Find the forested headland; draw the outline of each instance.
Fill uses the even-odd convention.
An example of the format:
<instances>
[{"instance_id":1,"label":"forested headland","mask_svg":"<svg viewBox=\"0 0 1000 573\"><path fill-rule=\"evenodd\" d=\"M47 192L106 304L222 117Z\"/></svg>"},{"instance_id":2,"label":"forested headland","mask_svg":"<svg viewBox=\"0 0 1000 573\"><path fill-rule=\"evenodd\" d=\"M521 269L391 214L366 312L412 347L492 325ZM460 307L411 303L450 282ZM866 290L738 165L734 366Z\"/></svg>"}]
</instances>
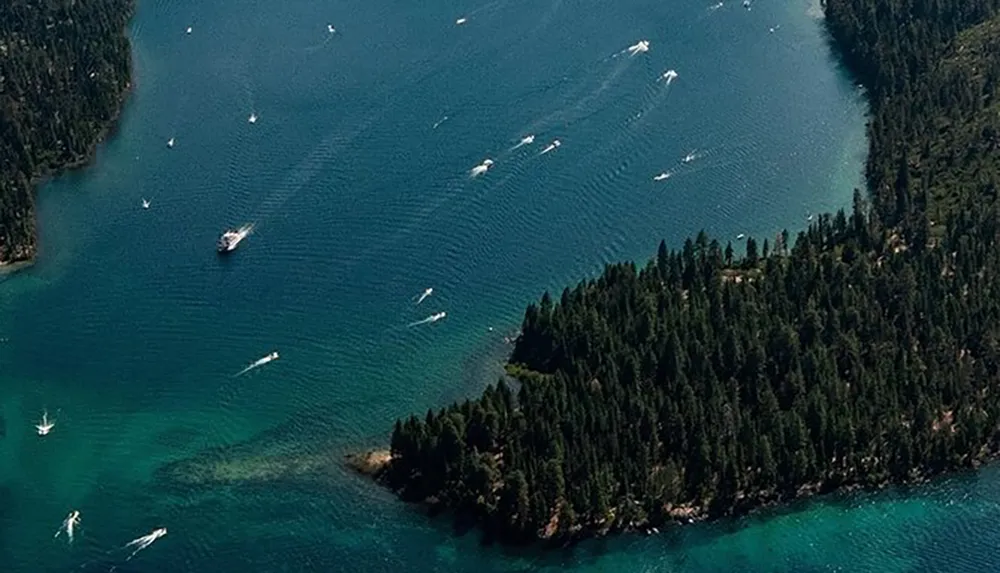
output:
<instances>
[{"instance_id":1,"label":"forested headland","mask_svg":"<svg viewBox=\"0 0 1000 573\"><path fill-rule=\"evenodd\" d=\"M133 0L6 0L0 3L0 264L31 259L35 253L36 238L32 191L35 183L49 174L85 163L118 115L130 85L131 55L125 28L133 9Z\"/></svg>"},{"instance_id":2,"label":"forested headland","mask_svg":"<svg viewBox=\"0 0 1000 573\"><path fill-rule=\"evenodd\" d=\"M406 500L426 502L479 522L490 537L511 541L563 541L612 531L650 527L667 521L731 515L769 503L848 486L871 486L918 480L951 469L975 466L1000 451L1000 207L996 191L1000 175L1000 33L999 0L827 0L827 26L850 67L867 89L871 105L868 195L856 191L853 209L821 216L793 241L786 233L761 241L747 239L745 257L701 233L675 251L662 244L656 257L644 266L627 263L608 266L602 275L528 307L508 367L511 378L486 389L481 397L397 422L391 437L391 457L379 477Z\"/></svg>"}]
</instances>

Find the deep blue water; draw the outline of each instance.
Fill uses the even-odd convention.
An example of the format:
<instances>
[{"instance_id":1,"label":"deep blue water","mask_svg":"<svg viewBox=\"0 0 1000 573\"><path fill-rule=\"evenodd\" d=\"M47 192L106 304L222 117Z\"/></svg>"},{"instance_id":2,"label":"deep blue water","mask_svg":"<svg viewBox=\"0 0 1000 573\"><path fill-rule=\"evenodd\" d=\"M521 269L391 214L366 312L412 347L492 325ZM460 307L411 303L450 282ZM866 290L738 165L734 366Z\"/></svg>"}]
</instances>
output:
<instances>
[{"instance_id":1,"label":"deep blue water","mask_svg":"<svg viewBox=\"0 0 1000 573\"><path fill-rule=\"evenodd\" d=\"M817 7L806 2L726 3L568 0L471 2L142 0L129 32L135 52L135 88L117 131L90 167L46 184L38 194L42 252L34 268L0 279L0 408L7 434L0 441L0 572L12 571L312 571L516 571L573 567L588 571L988 571L1000 569L997 470L954 477L923 488L830 498L732 522L672 529L654 537L625 536L548 554L480 546L475 533L456 534L447 520L431 520L341 466L343 453L386 443L393 419L475 394L496 377L525 305L543 293L594 275L608 262L649 257L662 237L675 246L702 228L725 241L741 232L761 237L804 227L807 215L847 206L863 164L865 104L825 40ZM256 231L229 259L218 259L213 244L225 226L256 222ZM159 527L170 533L126 563L122 545ZM74 545L52 537L65 515L76 508L83 518ZM57 423L52 434L40 439L31 427L46 408ZM232 374L274 349L282 358L244 376ZM468 171L488 157L496 164L474 180ZM623 50L644 38L650 52L630 57ZM448 317L434 324L406 326L442 310ZM413 298L429 286L435 294L417 307ZM669 68L680 75L670 86L658 79ZM512 149L528 133L536 142ZM559 149L539 155L556 138Z\"/></svg>"}]
</instances>

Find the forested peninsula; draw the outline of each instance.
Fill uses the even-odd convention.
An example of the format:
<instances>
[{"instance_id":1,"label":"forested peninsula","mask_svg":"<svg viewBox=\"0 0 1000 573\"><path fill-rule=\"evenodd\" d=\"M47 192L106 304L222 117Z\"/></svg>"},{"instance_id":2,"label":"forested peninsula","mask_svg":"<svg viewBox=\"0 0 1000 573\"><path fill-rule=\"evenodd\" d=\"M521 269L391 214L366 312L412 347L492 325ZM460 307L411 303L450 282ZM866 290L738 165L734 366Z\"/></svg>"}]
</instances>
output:
<instances>
[{"instance_id":1,"label":"forested peninsula","mask_svg":"<svg viewBox=\"0 0 1000 573\"><path fill-rule=\"evenodd\" d=\"M486 389L481 398L395 422L389 461L379 466L378 477L404 499L428 503L480 524L491 538L512 542L563 542L614 531L652 527L664 522L731 515L775 502L849 486L873 486L917 480L952 469L976 466L1000 451L1000 270L998 184L1000 177L1000 33L999 0L827 0L826 23L834 42L866 89L870 100L868 195L856 191L852 209L820 217L793 241L785 233L761 242L747 238L745 257L701 233L674 252L662 244L655 259L640 268L631 263L608 266L602 275L528 307L508 367L510 378Z\"/></svg>"},{"instance_id":2,"label":"forested peninsula","mask_svg":"<svg viewBox=\"0 0 1000 573\"><path fill-rule=\"evenodd\" d=\"M103 138L118 115L130 85L131 55L125 28L133 9L134 0L4 0L0 5L0 265L32 259L37 248L32 188L40 179L64 169L82 165L90 159L98 142Z\"/></svg>"}]
</instances>

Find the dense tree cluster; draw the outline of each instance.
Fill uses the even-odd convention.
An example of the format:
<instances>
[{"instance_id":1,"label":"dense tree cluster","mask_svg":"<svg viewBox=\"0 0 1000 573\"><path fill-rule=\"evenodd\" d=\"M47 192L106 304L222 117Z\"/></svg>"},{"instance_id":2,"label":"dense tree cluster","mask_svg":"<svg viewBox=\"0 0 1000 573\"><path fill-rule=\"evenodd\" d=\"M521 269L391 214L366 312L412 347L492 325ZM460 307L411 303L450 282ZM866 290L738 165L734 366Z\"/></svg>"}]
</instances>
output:
<instances>
[{"instance_id":1,"label":"dense tree cluster","mask_svg":"<svg viewBox=\"0 0 1000 573\"><path fill-rule=\"evenodd\" d=\"M6 0L0 3L0 262L29 258L34 252L34 223L31 185L46 174L85 162L118 113L130 81L130 47L124 33L134 0Z\"/></svg>"},{"instance_id":2,"label":"dense tree cluster","mask_svg":"<svg viewBox=\"0 0 1000 573\"><path fill-rule=\"evenodd\" d=\"M967 199L996 193L996 173L1000 167L1000 158L996 152L1000 144L1000 103L997 92L1000 74L1000 22L987 22L1000 8L1000 0L826 0L827 26L841 45L851 68L855 70L867 88L872 113L868 129L870 146L866 173L877 213L886 225L898 225L904 237L911 241L926 241L932 224L941 224L950 212Z\"/></svg>"},{"instance_id":3,"label":"dense tree cluster","mask_svg":"<svg viewBox=\"0 0 1000 573\"><path fill-rule=\"evenodd\" d=\"M868 164L871 204L856 191L853 209L819 217L792 245L786 233L762 244L748 238L744 258L702 234L674 252L662 244L656 258L640 270L632 264L610 265L600 277L529 306L508 368L514 379L487 388L481 398L397 422L391 440L392 459L381 477L407 499L433 501L478 520L491 533L507 540L562 539L692 517L725 515L773 501L847 485L871 485L916 479L953 468L973 465L997 453L1000 442L1000 205L995 193L999 168L993 92L1000 77L1000 21L987 21L998 3L957 0L829 0L830 29L870 91L873 106L871 157Z\"/></svg>"}]
</instances>

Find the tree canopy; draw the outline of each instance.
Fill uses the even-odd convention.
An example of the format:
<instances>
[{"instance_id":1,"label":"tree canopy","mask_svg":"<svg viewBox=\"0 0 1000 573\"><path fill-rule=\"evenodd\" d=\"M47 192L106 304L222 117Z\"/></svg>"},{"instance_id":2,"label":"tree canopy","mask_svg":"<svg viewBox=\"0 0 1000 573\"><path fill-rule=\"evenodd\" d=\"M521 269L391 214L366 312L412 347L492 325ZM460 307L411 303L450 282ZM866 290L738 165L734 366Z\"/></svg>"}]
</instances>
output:
<instances>
[{"instance_id":1,"label":"tree canopy","mask_svg":"<svg viewBox=\"0 0 1000 573\"><path fill-rule=\"evenodd\" d=\"M35 228L31 185L50 173L85 162L118 113L130 81L131 49L123 32L132 10L133 0L6 0L0 3L0 263L31 258L35 248Z\"/></svg>"}]
</instances>

